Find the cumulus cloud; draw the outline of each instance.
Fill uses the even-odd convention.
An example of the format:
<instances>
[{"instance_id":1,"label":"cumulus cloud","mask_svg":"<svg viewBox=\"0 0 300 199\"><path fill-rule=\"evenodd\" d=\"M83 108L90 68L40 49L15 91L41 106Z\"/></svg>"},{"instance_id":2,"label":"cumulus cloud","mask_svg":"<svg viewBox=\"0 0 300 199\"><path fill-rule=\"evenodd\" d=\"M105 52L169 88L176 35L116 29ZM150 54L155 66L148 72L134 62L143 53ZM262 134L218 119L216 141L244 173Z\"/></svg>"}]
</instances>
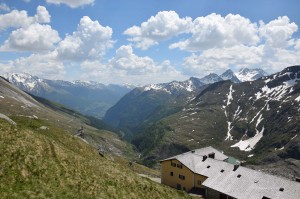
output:
<instances>
[{"instance_id":1,"label":"cumulus cloud","mask_svg":"<svg viewBox=\"0 0 300 199\"><path fill-rule=\"evenodd\" d=\"M278 17L278 19L272 21L267 24L265 24L262 20L260 23L259 32L260 36L266 40L266 45L277 48L284 48L293 45L294 43L292 36L298 29L297 25L294 22L290 23L290 19L286 16L282 16L284 17Z\"/></svg>"},{"instance_id":2,"label":"cumulus cloud","mask_svg":"<svg viewBox=\"0 0 300 199\"><path fill-rule=\"evenodd\" d=\"M64 40L60 42L57 48L58 56L60 59L69 60L76 60L78 61L86 59L95 59L99 58L105 54L106 50L112 47L114 42L111 40L112 36L112 30L109 26L104 27L100 25L98 21L93 21L87 16L81 17L81 19L76 31L71 35L67 35Z\"/></svg>"},{"instance_id":3,"label":"cumulus cloud","mask_svg":"<svg viewBox=\"0 0 300 199\"><path fill-rule=\"evenodd\" d=\"M180 34L188 32L190 28L192 20L190 17L180 18L175 11L161 11L163 12L158 12L156 16L153 16L146 21L142 23L140 27L136 26L131 27L125 30L124 34L131 37L130 41L134 42L136 47L143 49L147 49L151 46L158 44L158 42L169 39Z\"/></svg>"},{"instance_id":4,"label":"cumulus cloud","mask_svg":"<svg viewBox=\"0 0 300 199\"><path fill-rule=\"evenodd\" d=\"M116 56L112 59L108 63L114 67L114 68L127 71L127 73L137 74L141 74L149 72L153 72L157 69L155 65L155 62L149 57L140 57L134 54L131 46L121 46L120 48L116 50Z\"/></svg>"},{"instance_id":5,"label":"cumulus cloud","mask_svg":"<svg viewBox=\"0 0 300 199\"><path fill-rule=\"evenodd\" d=\"M64 4L72 8L75 8L91 4L95 3L94 2L94 0L46 0L47 3L58 4L56 5L63 4Z\"/></svg>"},{"instance_id":6,"label":"cumulus cloud","mask_svg":"<svg viewBox=\"0 0 300 199\"><path fill-rule=\"evenodd\" d=\"M7 12L11 10L10 9L8 5L4 3L0 3L0 10Z\"/></svg>"},{"instance_id":7,"label":"cumulus cloud","mask_svg":"<svg viewBox=\"0 0 300 199\"><path fill-rule=\"evenodd\" d=\"M259 38L257 34L258 30L256 23L251 23L250 20L239 15L228 14L227 16L223 17L220 15L214 13L204 17L199 17L194 20L191 30L192 35L189 39L169 45L171 49L176 48L189 51L195 52L217 47L230 47L236 45L254 45L259 42Z\"/></svg>"},{"instance_id":8,"label":"cumulus cloud","mask_svg":"<svg viewBox=\"0 0 300 199\"><path fill-rule=\"evenodd\" d=\"M212 72L218 73L222 73L231 66L239 68L246 66L255 66L262 62L263 48L262 46L256 47L249 47L244 45L235 46L226 48L213 48L205 51L199 55L193 54L185 59L184 66L187 71L190 75L194 74L195 75L204 75L208 74Z\"/></svg>"},{"instance_id":9,"label":"cumulus cloud","mask_svg":"<svg viewBox=\"0 0 300 199\"><path fill-rule=\"evenodd\" d=\"M12 32L8 39L4 42L4 45L0 47L0 51L25 51L36 52L45 51L49 50L54 49L54 44L61 40L60 39L60 38L57 31L52 29L51 26L47 25L43 25L36 23L34 24L29 25L31 26L21 28L16 30Z\"/></svg>"},{"instance_id":10,"label":"cumulus cloud","mask_svg":"<svg viewBox=\"0 0 300 199\"><path fill-rule=\"evenodd\" d=\"M179 71L174 68L169 60L166 60L161 63L157 63L149 57L141 57L135 54L131 46L127 45L123 46L116 50L116 56L110 60L109 60L107 64L104 64L98 61L92 61L94 62L86 61L81 64L81 66L83 71L82 76L83 79L96 79L102 82L107 83L115 83L124 84L122 83L139 84L143 85L150 83L158 83L170 81L175 80L182 80L188 78Z\"/></svg>"},{"instance_id":11,"label":"cumulus cloud","mask_svg":"<svg viewBox=\"0 0 300 199\"><path fill-rule=\"evenodd\" d=\"M42 6L38 6L36 15L31 17L29 15L28 17L27 11L23 10L22 11L14 10L8 13L0 15L0 31L9 28L16 28L25 27L30 25L34 23L49 23L50 21L51 16L49 14L46 8Z\"/></svg>"},{"instance_id":12,"label":"cumulus cloud","mask_svg":"<svg viewBox=\"0 0 300 199\"><path fill-rule=\"evenodd\" d=\"M212 72L220 73L229 68L236 69L244 67L259 67L263 68L271 73L282 69L290 65L299 64L300 44L299 39L293 37L293 34L298 31L298 26L289 20L287 16L280 17L267 23L260 21L258 25L239 15L234 15L230 14L224 17L214 14L203 17L199 17L194 20L190 38L170 45L171 49L176 48L194 53L190 56L186 57L183 65L186 73L190 75L203 75Z\"/></svg>"},{"instance_id":13,"label":"cumulus cloud","mask_svg":"<svg viewBox=\"0 0 300 199\"><path fill-rule=\"evenodd\" d=\"M12 61L10 61L7 63L0 63L0 65L2 70L2 65L6 66L2 72L25 72L42 77L52 79L63 79L66 72L63 63L56 60L56 57L55 53L50 53L46 54L33 54L27 57L22 57Z\"/></svg>"}]
</instances>

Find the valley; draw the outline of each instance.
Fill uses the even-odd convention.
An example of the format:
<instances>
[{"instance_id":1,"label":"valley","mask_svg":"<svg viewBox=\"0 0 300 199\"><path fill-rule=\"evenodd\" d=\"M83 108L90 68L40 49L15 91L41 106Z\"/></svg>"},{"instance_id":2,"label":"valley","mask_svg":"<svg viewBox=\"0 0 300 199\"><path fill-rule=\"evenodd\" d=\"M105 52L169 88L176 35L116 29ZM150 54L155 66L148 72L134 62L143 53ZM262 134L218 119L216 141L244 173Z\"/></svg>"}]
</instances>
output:
<instances>
[{"instance_id":1,"label":"valley","mask_svg":"<svg viewBox=\"0 0 300 199\"><path fill-rule=\"evenodd\" d=\"M299 160L300 154L299 143L299 90L300 66L289 67L278 73L252 81L237 83L230 81L222 81L209 85L202 85L199 95L190 93L174 97L172 102L165 100L166 104L155 107L160 111L153 110L150 116L146 114L140 117L142 122L129 128L129 133L135 132L131 141L142 153L142 162L149 166L155 166L157 160L191 150L207 146L213 146L249 165L264 165L266 170L269 164L279 165L277 172L286 177L291 177L299 175ZM120 118L119 124L136 117L130 117L130 111L145 110L131 108L127 111L120 106L121 102L126 101L125 107L139 107L146 106L146 99L157 99L152 96L162 96L161 92L167 94L161 89L153 89L134 96L133 100L140 99L139 103L129 99L130 93L111 109L116 108L115 112L126 113L128 117ZM290 172L284 171L285 166L291 168ZM140 96L146 97L142 101ZM292 169L289 165L295 165ZM107 115L111 114L109 109Z\"/></svg>"},{"instance_id":2,"label":"valley","mask_svg":"<svg viewBox=\"0 0 300 199\"><path fill-rule=\"evenodd\" d=\"M292 179L300 174L299 151L299 118L300 66L291 66L280 72L269 76L260 76L257 80L241 82L236 80L236 76L230 71L226 71L221 78L211 74L202 79L192 78L182 82L173 81L169 83L148 85L143 87L137 87L123 97L107 111L103 121L98 119L70 109L48 99L25 93L5 80L1 78L0 103L0 113L1 128L4 133L1 138L2 142L3 157L6 161L0 174L10 182L9 186L0 185L5 197L16 197L20 195L37 195L43 197L50 197L54 196L65 197L89 196L94 197L117 197L122 198L122 193L134 192L131 198L140 197L141 186L145 186L146 194L153 194L151 190L155 190L157 198L162 197L167 198L176 195L183 197L188 197L180 192L175 192L136 175L143 174L158 177L159 161L168 157L195 149L212 146L231 156L232 163L239 163L255 169L260 170ZM79 129L84 129L84 139L78 136ZM254 76L250 71L244 70L245 77ZM61 188L54 194L51 190L55 189L57 183ZM128 168L129 162L134 162L134 168ZM125 188L125 183L137 183ZM106 187L107 191L103 192L100 187ZM139 164L154 168L153 170ZM112 175L114 180L108 180ZM25 193L21 190L30 190ZM42 185L47 183L47 188ZM6 170L11 167L11 171Z\"/></svg>"}]
</instances>

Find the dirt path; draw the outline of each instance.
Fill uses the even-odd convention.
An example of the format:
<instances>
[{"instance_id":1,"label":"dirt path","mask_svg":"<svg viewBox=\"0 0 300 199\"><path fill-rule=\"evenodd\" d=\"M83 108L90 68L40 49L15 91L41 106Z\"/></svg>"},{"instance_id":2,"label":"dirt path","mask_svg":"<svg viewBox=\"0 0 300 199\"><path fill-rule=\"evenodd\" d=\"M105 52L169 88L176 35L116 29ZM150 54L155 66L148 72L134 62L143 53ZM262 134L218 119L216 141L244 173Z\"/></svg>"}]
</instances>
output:
<instances>
[{"instance_id":1,"label":"dirt path","mask_svg":"<svg viewBox=\"0 0 300 199\"><path fill-rule=\"evenodd\" d=\"M154 178L144 174L137 174L143 177L147 178L155 182L160 183L161 183L161 178Z\"/></svg>"}]
</instances>

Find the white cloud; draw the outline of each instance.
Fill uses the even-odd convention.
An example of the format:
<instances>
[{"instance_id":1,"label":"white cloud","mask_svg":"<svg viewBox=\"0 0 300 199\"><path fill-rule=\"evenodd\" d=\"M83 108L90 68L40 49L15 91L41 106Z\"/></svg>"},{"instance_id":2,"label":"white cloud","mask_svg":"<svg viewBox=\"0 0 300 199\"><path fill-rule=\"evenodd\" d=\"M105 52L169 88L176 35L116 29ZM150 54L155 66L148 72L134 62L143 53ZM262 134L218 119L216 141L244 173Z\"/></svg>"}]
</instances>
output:
<instances>
[{"instance_id":1,"label":"white cloud","mask_svg":"<svg viewBox=\"0 0 300 199\"><path fill-rule=\"evenodd\" d=\"M297 30L298 28L296 24L292 22L291 24L290 21L288 17L286 16L282 16L284 17L278 17L278 19L271 21L268 24L264 24L263 20L260 23L259 33L262 38L266 39L266 45L268 45L277 48L284 48L293 45L294 43L292 36Z\"/></svg>"},{"instance_id":2,"label":"white cloud","mask_svg":"<svg viewBox=\"0 0 300 199\"><path fill-rule=\"evenodd\" d=\"M111 39L112 35L112 29L109 27L104 27L100 25L98 21L93 21L87 16L81 17L81 19L76 31L71 35L67 35L64 40L59 43L57 50L59 58L65 60L71 60L78 61L88 59L94 59L101 58L105 53L107 49L112 48L114 43Z\"/></svg>"},{"instance_id":3,"label":"white cloud","mask_svg":"<svg viewBox=\"0 0 300 199\"><path fill-rule=\"evenodd\" d=\"M137 74L141 74L151 72L156 72L154 71L158 69L157 68L154 61L149 57L140 57L134 54L131 46L121 46L120 48L116 50L116 56L110 60L109 59L109 64L113 66L114 68L127 71L127 73Z\"/></svg>"},{"instance_id":4,"label":"white cloud","mask_svg":"<svg viewBox=\"0 0 300 199\"><path fill-rule=\"evenodd\" d=\"M59 5L60 4L65 4L72 8L75 8L91 4L95 3L94 2L94 0L46 0L47 3L51 3Z\"/></svg>"},{"instance_id":5,"label":"white cloud","mask_svg":"<svg viewBox=\"0 0 300 199\"><path fill-rule=\"evenodd\" d=\"M5 13L7 14L0 15L0 31L9 28L16 28L25 27L30 25L34 23L49 23L50 21L51 16L49 14L46 8L42 6L38 6L36 15L32 17L28 16L27 11L23 10L22 11L14 10L13 10L9 13Z\"/></svg>"},{"instance_id":6,"label":"white cloud","mask_svg":"<svg viewBox=\"0 0 300 199\"><path fill-rule=\"evenodd\" d=\"M273 20L266 24L261 20L258 25L239 15L234 15L230 14L223 18L220 15L212 14L205 17L199 17L193 21L192 36L184 41L178 42L171 45L170 48L178 48L182 50L194 52L191 56L185 57L183 65L186 73L190 75L197 75L201 76L213 72L220 73L229 68L236 69L243 67L261 67L270 73L278 71L288 66L300 63L299 57L300 53L300 40L292 36L297 31L298 27L295 23L291 22L288 17L284 16L277 19Z\"/></svg>"},{"instance_id":7,"label":"white cloud","mask_svg":"<svg viewBox=\"0 0 300 199\"><path fill-rule=\"evenodd\" d=\"M47 10L44 6L38 6L37 8L37 12L35 16L33 17L35 17L35 21L38 23L49 23L51 18L51 17Z\"/></svg>"},{"instance_id":8,"label":"white cloud","mask_svg":"<svg viewBox=\"0 0 300 199\"><path fill-rule=\"evenodd\" d=\"M7 12L11 10L10 9L8 5L4 3L1 3L0 6L0 10Z\"/></svg>"},{"instance_id":9,"label":"white cloud","mask_svg":"<svg viewBox=\"0 0 300 199\"><path fill-rule=\"evenodd\" d=\"M170 47L171 49L176 48L189 51L195 52L217 47L231 47L235 45L254 45L259 42L259 38L257 34L258 30L256 24L251 22L250 20L239 15L228 14L227 16L223 17L214 13L204 17L197 17L193 22L192 30L191 28L192 37L186 40L172 44Z\"/></svg>"},{"instance_id":10,"label":"white cloud","mask_svg":"<svg viewBox=\"0 0 300 199\"><path fill-rule=\"evenodd\" d=\"M12 32L8 39L4 42L4 45L0 47L0 51L23 51L36 52L45 51L49 50L54 49L54 44L61 40L60 39L60 38L57 31L52 29L51 26L47 25L43 25L36 23L29 26L18 29Z\"/></svg>"},{"instance_id":11,"label":"white cloud","mask_svg":"<svg viewBox=\"0 0 300 199\"><path fill-rule=\"evenodd\" d=\"M123 34L133 37L128 40L135 43L136 47L143 49L147 49L151 46L158 44L158 42L169 39L180 34L188 32L190 28L192 20L188 17L184 18L180 18L175 11L162 11L157 13L157 15L150 18L145 22L142 23L140 27L136 26L131 27L126 30Z\"/></svg>"},{"instance_id":12,"label":"white cloud","mask_svg":"<svg viewBox=\"0 0 300 199\"><path fill-rule=\"evenodd\" d=\"M3 73L8 72L25 72L42 77L52 79L63 79L65 75L66 72L62 63L56 60L56 56L55 53L50 53L46 54L33 54L28 57L22 57L17 59L13 61L9 61L8 63L0 63L1 68L2 70L2 65L7 66L4 69Z\"/></svg>"},{"instance_id":13,"label":"white cloud","mask_svg":"<svg viewBox=\"0 0 300 199\"><path fill-rule=\"evenodd\" d=\"M238 68L249 66L255 66L262 62L263 48L262 46L254 47L250 47L243 45L236 46L225 48L213 48L205 51L199 55L193 54L185 59L184 66L187 71L190 75L200 75L200 76L214 72L217 73L222 73L231 66Z\"/></svg>"},{"instance_id":14,"label":"white cloud","mask_svg":"<svg viewBox=\"0 0 300 199\"><path fill-rule=\"evenodd\" d=\"M116 56L110 60L106 65L98 61L94 61L92 62L88 61L81 63L82 70L82 74L81 78L86 80L95 79L102 82L107 83L115 83L121 84L126 83L138 85L137 84L145 85L143 84L167 82L174 80L181 80L189 78L178 71L171 65L170 60L166 60L161 63L157 63L149 57L140 57L134 54L133 50L131 46L121 46L116 52Z\"/></svg>"}]
</instances>

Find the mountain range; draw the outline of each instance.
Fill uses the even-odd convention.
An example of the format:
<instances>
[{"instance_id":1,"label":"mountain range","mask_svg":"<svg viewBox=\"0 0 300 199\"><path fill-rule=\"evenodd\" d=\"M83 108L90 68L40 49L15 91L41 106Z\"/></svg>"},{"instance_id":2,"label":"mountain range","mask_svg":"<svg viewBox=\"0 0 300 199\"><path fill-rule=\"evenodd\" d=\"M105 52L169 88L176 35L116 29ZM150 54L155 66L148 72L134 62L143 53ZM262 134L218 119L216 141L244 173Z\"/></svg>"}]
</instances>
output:
<instances>
[{"instance_id":1,"label":"mountain range","mask_svg":"<svg viewBox=\"0 0 300 199\"><path fill-rule=\"evenodd\" d=\"M126 94L136 87L135 86L129 85L119 85L113 84L105 85L99 82L87 81L72 81L74 82L59 80L52 80L44 79L25 73L5 73L3 76L20 89L33 95L44 98L56 102L85 114L98 118L102 118L108 109L114 105ZM175 81L170 83L160 84L154 84L146 86L149 89L156 89L163 88L166 90L171 89L170 92L180 92L180 90L184 89L189 92L193 89L197 89L200 85L198 84L208 84L229 79L236 83L241 81L237 79L237 75L244 80L248 80L251 75L254 78L258 78L266 74L262 69L247 69L245 68L234 74L231 70L228 70L220 76L212 73L200 79L196 78L190 78L191 81L177 82ZM175 86L180 86L180 88Z\"/></svg>"},{"instance_id":2,"label":"mountain range","mask_svg":"<svg viewBox=\"0 0 300 199\"><path fill-rule=\"evenodd\" d=\"M236 73L229 69L219 76L218 74L212 73L202 78L191 77L191 78L185 81L173 81L169 83L156 84L152 84L136 88L127 94L122 98L112 107L105 113L104 121L130 135L138 131L144 123L152 123L164 117L181 109L184 104L190 101L194 98L210 84L226 80L229 80L235 83L240 83L241 81L236 77L238 76L245 81L251 81L265 76L267 73L260 69L249 69L245 68Z\"/></svg>"},{"instance_id":3,"label":"mountain range","mask_svg":"<svg viewBox=\"0 0 300 199\"><path fill-rule=\"evenodd\" d=\"M137 174L144 174L157 176L158 172L132 162L132 168L128 166L128 160L136 156L131 145L121 140L118 135L100 127L99 122L88 118L76 112L42 98L31 96L16 87L0 77L0 127L1 131L0 138L0 157L1 161L0 174L1 178L0 185L1 198L108 198L190 198L187 194L156 183ZM84 139L76 134L80 128L84 129Z\"/></svg>"},{"instance_id":4,"label":"mountain range","mask_svg":"<svg viewBox=\"0 0 300 199\"><path fill-rule=\"evenodd\" d=\"M52 101L59 103L74 110L78 111L86 115L89 115L98 118L102 118L105 113L107 109L114 105L121 97L133 89L135 87L126 85L124 86L111 84L109 85L105 85L97 82L93 82L73 81L73 82L58 80L52 80L44 79L24 73L8 73L3 75L7 79L16 86L22 90L36 96L45 98Z\"/></svg>"},{"instance_id":5,"label":"mountain range","mask_svg":"<svg viewBox=\"0 0 300 199\"><path fill-rule=\"evenodd\" d=\"M199 86L194 86L190 78L184 86L175 82L168 84L152 85L135 89L126 95L114 106L107 111L104 120L125 132L128 131L132 142L142 154L142 161L151 167L158 160L193 149L211 145L218 148L248 164L281 164L281 174L290 177L300 174L300 144L299 136L300 126L300 66L292 66L270 76L263 76L256 80L237 83L228 80L220 81L210 84L204 84L198 79L193 79ZM257 77L252 71L242 70L236 76L243 80L249 80ZM212 74L210 79L217 79ZM231 71L226 71L229 77ZM171 86L176 83L176 89ZM276 168L273 172L280 172ZM283 172L283 167L288 169ZM181 92L177 91L179 87Z\"/></svg>"}]
</instances>

